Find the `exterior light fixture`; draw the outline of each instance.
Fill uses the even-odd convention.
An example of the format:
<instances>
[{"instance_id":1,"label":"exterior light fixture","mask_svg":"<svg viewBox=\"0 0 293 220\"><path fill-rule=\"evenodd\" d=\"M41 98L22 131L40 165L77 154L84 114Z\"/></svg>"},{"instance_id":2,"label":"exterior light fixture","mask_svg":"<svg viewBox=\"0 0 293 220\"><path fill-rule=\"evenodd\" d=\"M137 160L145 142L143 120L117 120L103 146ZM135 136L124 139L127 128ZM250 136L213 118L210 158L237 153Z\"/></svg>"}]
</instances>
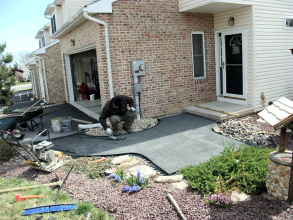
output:
<instances>
[{"instance_id":1,"label":"exterior light fixture","mask_svg":"<svg viewBox=\"0 0 293 220\"><path fill-rule=\"evenodd\" d=\"M73 46L75 46L75 40L73 39L70 40L70 45Z\"/></svg>"},{"instance_id":2,"label":"exterior light fixture","mask_svg":"<svg viewBox=\"0 0 293 220\"><path fill-rule=\"evenodd\" d=\"M234 17L230 17L230 19L228 21L228 25L230 26L234 26Z\"/></svg>"},{"instance_id":3,"label":"exterior light fixture","mask_svg":"<svg viewBox=\"0 0 293 220\"><path fill-rule=\"evenodd\" d=\"M293 48L292 48L288 50L291 50L292 55L293 53Z\"/></svg>"}]
</instances>

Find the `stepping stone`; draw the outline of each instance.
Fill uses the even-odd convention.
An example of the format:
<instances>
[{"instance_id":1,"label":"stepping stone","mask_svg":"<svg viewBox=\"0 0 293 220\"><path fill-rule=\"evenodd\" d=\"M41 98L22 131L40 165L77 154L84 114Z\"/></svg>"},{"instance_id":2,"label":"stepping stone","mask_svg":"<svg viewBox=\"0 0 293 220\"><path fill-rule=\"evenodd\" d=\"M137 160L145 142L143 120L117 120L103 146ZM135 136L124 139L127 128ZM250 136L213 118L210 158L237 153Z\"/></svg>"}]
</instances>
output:
<instances>
[{"instance_id":1,"label":"stepping stone","mask_svg":"<svg viewBox=\"0 0 293 220\"><path fill-rule=\"evenodd\" d=\"M183 180L183 175L175 175L171 176L159 176L155 181L159 183L172 183L179 182Z\"/></svg>"}]
</instances>

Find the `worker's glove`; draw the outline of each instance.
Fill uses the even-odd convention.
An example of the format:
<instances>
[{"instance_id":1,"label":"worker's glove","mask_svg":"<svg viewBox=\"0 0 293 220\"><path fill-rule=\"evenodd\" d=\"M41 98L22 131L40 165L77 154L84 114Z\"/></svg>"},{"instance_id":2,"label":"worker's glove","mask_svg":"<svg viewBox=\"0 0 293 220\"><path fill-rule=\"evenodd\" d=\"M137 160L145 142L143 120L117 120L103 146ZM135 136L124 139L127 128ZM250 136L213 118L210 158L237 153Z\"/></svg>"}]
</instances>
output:
<instances>
[{"instance_id":1,"label":"worker's glove","mask_svg":"<svg viewBox=\"0 0 293 220\"><path fill-rule=\"evenodd\" d=\"M108 135L113 135L113 133L111 129L109 127L108 129L107 127L106 132Z\"/></svg>"},{"instance_id":2,"label":"worker's glove","mask_svg":"<svg viewBox=\"0 0 293 220\"><path fill-rule=\"evenodd\" d=\"M136 112L136 109L133 107L129 107L128 110L132 112Z\"/></svg>"}]
</instances>

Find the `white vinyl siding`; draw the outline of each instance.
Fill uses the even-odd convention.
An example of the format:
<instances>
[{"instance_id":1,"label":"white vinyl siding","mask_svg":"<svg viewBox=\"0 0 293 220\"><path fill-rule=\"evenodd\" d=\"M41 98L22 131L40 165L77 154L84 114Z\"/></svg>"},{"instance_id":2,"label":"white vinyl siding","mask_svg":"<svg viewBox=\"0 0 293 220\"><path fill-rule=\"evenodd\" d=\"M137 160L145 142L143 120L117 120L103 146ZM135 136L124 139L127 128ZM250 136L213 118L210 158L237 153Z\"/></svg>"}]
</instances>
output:
<instances>
[{"instance_id":1,"label":"white vinyl siding","mask_svg":"<svg viewBox=\"0 0 293 220\"><path fill-rule=\"evenodd\" d=\"M291 17L293 16L293 0L279 1L278 2L270 0L263 1L257 0L255 7L255 73L256 79L255 86L256 104L256 110L261 110L260 98L259 93L264 92L267 102L271 101L275 101L284 96L293 101L293 56L289 50L293 45L293 32L284 28L284 20L286 16Z\"/></svg>"},{"instance_id":2,"label":"white vinyl siding","mask_svg":"<svg viewBox=\"0 0 293 220\"><path fill-rule=\"evenodd\" d=\"M70 19L82 8L86 5L90 4L91 3L96 1L94 0L67 0L68 15L68 19Z\"/></svg>"},{"instance_id":3,"label":"white vinyl siding","mask_svg":"<svg viewBox=\"0 0 293 220\"><path fill-rule=\"evenodd\" d=\"M230 6L231 7L238 7L238 8L243 7L246 5L254 4L252 3L255 1L251 0L237 0L237 2L230 0L178 0L179 7L179 11L181 12L185 12L193 9L194 8L203 6L202 10L205 10L205 5L212 4L215 11L220 10L231 10ZM235 4L232 6L231 3Z\"/></svg>"},{"instance_id":4,"label":"white vinyl siding","mask_svg":"<svg viewBox=\"0 0 293 220\"><path fill-rule=\"evenodd\" d=\"M62 21L63 23L62 19L63 21L62 12L62 8L60 7L56 7L55 12L56 10L55 18L56 16L56 28L58 32L58 30L62 25Z\"/></svg>"},{"instance_id":5,"label":"white vinyl siding","mask_svg":"<svg viewBox=\"0 0 293 220\"><path fill-rule=\"evenodd\" d=\"M237 29L246 29L247 39L247 101L249 106L252 106L253 97L253 81L252 64L253 66L252 59L252 7L249 6L244 8L235 10L228 12L217 14L214 15L214 24L215 32L222 31L232 30ZM231 16L234 17L234 26L228 26L228 21Z\"/></svg>"},{"instance_id":6,"label":"white vinyl siding","mask_svg":"<svg viewBox=\"0 0 293 220\"><path fill-rule=\"evenodd\" d=\"M62 24L61 26L67 22L69 20L68 13L67 1L66 0L61 4L62 12Z\"/></svg>"}]
</instances>

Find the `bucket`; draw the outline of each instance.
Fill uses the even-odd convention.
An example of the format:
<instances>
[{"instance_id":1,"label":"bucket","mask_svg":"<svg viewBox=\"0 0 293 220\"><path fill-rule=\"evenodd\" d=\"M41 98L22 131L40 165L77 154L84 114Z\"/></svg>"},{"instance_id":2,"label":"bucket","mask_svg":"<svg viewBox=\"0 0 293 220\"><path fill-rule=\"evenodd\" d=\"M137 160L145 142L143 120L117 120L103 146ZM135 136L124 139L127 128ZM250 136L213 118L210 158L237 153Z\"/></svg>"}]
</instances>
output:
<instances>
[{"instance_id":1,"label":"bucket","mask_svg":"<svg viewBox=\"0 0 293 220\"><path fill-rule=\"evenodd\" d=\"M56 118L52 118L51 120L53 132L58 132L62 131L62 127L60 122L60 118L58 117L54 117Z\"/></svg>"},{"instance_id":2,"label":"bucket","mask_svg":"<svg viewBox=\"0 0 293 220\"><path fill-rule=\"evenodd\" d=\"M91 102L92 101L95 100L95 94L91 94L90 97Z\"/></svg>"},{"instance_id":3,"label":"bucket","mask_svg":"<svg viewBox=\"0 0 293 220\"><path fill-rule=\"evenodd\" d=\"M71 129L72 127L71 117L69 118L61 118L60 120L62 127L63 131L68 132L69 132L73 129Z\"/></svg>"}]
</instances>

